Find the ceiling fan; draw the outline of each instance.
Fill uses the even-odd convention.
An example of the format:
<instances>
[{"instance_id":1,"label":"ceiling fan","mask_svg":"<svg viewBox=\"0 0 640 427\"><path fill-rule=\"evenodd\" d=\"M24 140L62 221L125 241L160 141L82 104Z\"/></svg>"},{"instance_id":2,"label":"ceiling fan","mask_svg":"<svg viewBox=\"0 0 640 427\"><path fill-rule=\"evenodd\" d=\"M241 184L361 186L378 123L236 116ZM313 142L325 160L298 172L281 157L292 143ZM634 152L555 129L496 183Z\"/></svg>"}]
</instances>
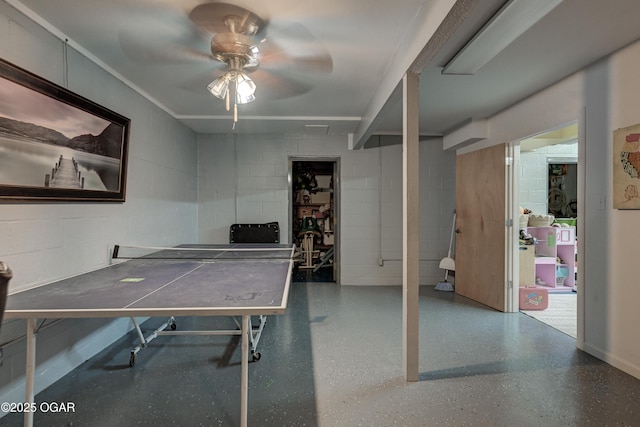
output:
<instances>
[{"instance_id":1,"label":"ceiling fan","mask_svg":"<svg viewBox=\"0 0 640 427\"><path fill-rule=\"evenodd\" d=\"M183 39L179 46L162 39L162 34L150 41L163 44L156 49L136 37L121 39L125 52L130 52L130 56L148 64L149 60L189 60L207 58L225 67L224 72L207 85L208 92L225 101L227 112L233 104L233 128L238 120L237 105L252 102L256 97L256 90L267 87L275 99L276 94L282 97L294 96L310 90L311 84L293 78L291 73L296 71L330 73L333 69L332 57L323 45L302 24L269 22L255 13L237 5L221 2L209 2L198 5L187 15L198 34L210 37L210 53L200 52Z\"/></svg>"},{"instance_id":2,"label":"ceiling fan","mask_svg":"<svg viewBox=\"0 0 640 427\"><path fill-rule=\"evenodd\" d=\"M211 40L211 53L215 59L227 65L227 71L221 76L212 81L206 88L215 96L225 100L227 112L230 108L230 99L233 95L234 114L234 128L237 121L237 105L252 102L255 98L256 84L243 70L257 67L260 63L260 57L259 40L253 40L259 31L264 30L265 22L254 13L235 5L224 3L206 3L197 7L191 12L190 17L197 27L212 31L214 35Z\"/></svg>"}]
</instances>

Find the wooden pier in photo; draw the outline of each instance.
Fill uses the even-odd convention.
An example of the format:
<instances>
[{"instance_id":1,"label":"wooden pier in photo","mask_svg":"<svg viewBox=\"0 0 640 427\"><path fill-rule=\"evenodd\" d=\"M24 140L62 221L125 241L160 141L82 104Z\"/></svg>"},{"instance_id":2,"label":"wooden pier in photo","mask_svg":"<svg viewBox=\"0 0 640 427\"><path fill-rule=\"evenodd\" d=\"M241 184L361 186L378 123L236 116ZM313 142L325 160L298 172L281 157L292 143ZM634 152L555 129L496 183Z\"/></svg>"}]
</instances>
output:
<instances>
[{"instance_id":1,"label":"wooden pier in photo","mask_svg":"<svg viewBox=\"0 0 640 427\"><path fill-rule=\"evenodd\" d=\"M59 160L52 169L52 174L45 174L45 187L56 188L67 188L80 189L84 188L84 177L81 176L81 173L78 169L78 164L74 158L68 159L60 155Z\"/></svg>"}]
</instances>

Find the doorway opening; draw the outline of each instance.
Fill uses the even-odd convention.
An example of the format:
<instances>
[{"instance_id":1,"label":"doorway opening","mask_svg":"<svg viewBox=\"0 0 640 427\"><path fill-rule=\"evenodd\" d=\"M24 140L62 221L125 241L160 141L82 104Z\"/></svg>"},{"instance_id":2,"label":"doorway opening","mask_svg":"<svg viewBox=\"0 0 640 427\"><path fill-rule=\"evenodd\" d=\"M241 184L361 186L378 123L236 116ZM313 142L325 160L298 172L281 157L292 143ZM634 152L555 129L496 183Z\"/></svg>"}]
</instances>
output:
<instances>
[{"instance_id":1,"label":"doorway opening","mask_svg":"<svg viewBox=\"0 0 640 427\"><path fill-rule=\"evenodd\" d=\"M339 165L337 159L294 159L290 160L291 193L290 220L291 240L298 249L293 274L293 282L336 282L338 275L338 211L338 187Z\"/></svg>"},{"instance_id":2,"label":"doorway opening","mask_svg":"<svg viewBox=\"0 0 640 427\"><path fill-rule=\"evenodd\" d=\"M578 205L578 125L574 124L520 142L520 163L519 188L515 192L519 194L520 218L519 274L520 296L520 311L577 339L577 293L579 289L577 270L577 238L577 223L579 219ZM536 295L535 299L529 299L529 295Z\"/></svg>"}]
</instances>

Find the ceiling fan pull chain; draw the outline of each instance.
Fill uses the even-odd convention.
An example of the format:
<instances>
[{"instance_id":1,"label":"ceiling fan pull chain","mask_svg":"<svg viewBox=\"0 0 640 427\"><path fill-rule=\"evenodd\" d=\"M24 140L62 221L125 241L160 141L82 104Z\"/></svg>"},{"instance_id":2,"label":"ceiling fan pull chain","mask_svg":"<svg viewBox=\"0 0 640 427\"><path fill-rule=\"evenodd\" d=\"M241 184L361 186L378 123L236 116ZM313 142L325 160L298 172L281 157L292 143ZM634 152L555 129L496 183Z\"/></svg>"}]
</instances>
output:
<instances>
[{"instance_id":1,"label":"ceiling fan pull chain","mask_svg":"<svg viewBox=\"0 0 640 427\"><path fill-rule=\"evenodd\" d=\"M233 125L232 129L235 129L235 126L238 119L238 110L237 106L238 92L238 76L239 75L235 74L234 85L232 86L234 89L234 104L233 121ZM231 92L231 90L228 91Z\"/></svg>"},{"instance_id":2,"label":"ceiling fan pull chain","mask_svg":"<svg viewBox=\"0 0 640 427\"><path fill-rule=\"evenodd\" d=\"M238 119L237 108L237 104L234 103L234 112L233 121L233 125L232 129L235 129L235 125L236 125Z\"/></svg>"}]
</instances>

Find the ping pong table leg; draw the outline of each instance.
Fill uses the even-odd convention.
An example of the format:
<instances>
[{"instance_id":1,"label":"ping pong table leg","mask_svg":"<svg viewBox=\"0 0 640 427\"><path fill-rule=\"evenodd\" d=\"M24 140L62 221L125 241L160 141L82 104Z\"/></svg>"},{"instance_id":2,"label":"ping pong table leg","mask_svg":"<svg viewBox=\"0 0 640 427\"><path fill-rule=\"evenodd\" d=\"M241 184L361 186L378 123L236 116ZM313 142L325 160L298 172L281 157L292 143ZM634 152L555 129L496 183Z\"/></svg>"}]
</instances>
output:
<instances>
[{"instance_id":1,"label":"ping pong table leg","mask_svg":"<svg viewBox=\"0 0 640 427\"><path fill-rule=\"evenodd\" d=\"M25 390L25 403L28 404L34 403L34 386L36 362L36 333L35 331L36 319L28 318L27 323L26 359ZM29 427L33 427L33 418L34 412L30 410L25 410L24 415L24 426Z\"/></svg>"},{"instance_id":2,"label":"ping pong table leg","mask_svg":"<svg viewBox=\"0 0 640 427\"><path fill-rule=\"evenodd\" d=\"M249 347L249 334L251 333L250 316L246 315L242 315L242 322L241 361L241 427L247 427L248 402L248 369Z\"/></svg>"},{"instance_id":3,"label":"ping pong table leg","mask_svg":"<svg viewBox=\"0 0 640 427\"><path fill-rule=\"evenodd\" d=\"M134 366L137 353L144 347L146 347L149 343L151 341L158 337L158 335L174 335L170 333L163 333L166 328L169 327L173 330L177 329L176 328L175 317L171 316L168 320L161 325L149 335L145 337L139 324L134 316L130 318L141 343L131 350L129 364L130 368ZM181 334L180 333L176 333L175 335Z\"/></svg>"},{"instance_id":4,"label":"ping pong table leg","mask_svg":"<svg viewBox=\"0 0 640 427\"><path fill-rule=\"evenodd\" d=\"M261 357L261 353L257 351L257 347L263 330L266 322L266 315L259 315L259 319L260 323L257 329L254 329L251 320L251 316L249 317L250 325L251 330L249 336L251 349L252 361L256 362L260 360Z\"/></svg>"}]
</instances>

